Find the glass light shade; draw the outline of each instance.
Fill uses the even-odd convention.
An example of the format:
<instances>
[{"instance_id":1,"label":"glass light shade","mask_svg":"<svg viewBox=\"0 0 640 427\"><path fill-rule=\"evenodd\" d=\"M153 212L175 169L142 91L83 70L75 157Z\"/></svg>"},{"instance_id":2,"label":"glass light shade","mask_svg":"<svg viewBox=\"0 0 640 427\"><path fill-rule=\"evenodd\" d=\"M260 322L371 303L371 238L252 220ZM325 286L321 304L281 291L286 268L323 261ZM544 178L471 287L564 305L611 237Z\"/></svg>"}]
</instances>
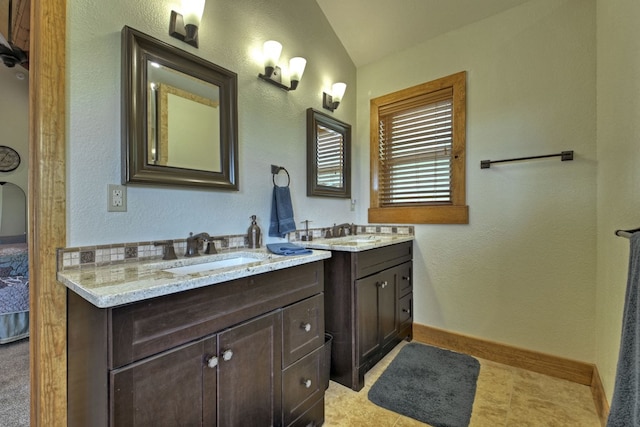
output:
<instances>
[{"instance_id":1,"label":"glass light shade","mask_svg":"<svg viewBox=\"0 0 640 427\"><path fill-rule=\"evenodd\" d=\"M182 0L182 13L183 17L184 25L193 25L197 27L199 26L202 17L205 4L205 0Z\"/></svg>"},{"instance_id":2,"label":"glass light shade","mask_svg":"<svg viewBox=\"0 0 640 427\"><path fill-rule=\"evenodd\" d=\"M306 65L306 59L301 57L295 57L290 59L289 68L290 76L290 80L294 81L300 81L305 69Z\"/></svg>"},{"instance_id":3,"label":"glass light shade","mask_svg":"<svg viewBox=\"0 0 640 427\"><path fill-rule=\"evenodd\" d=\"M332 85L332 102L337 103L341 102L343 97L346 90L346 83L340 82Z\"/></svg>"},{"instance_id":4,"label":"glass light shade","mask_svg":"<svg viewBox=\"0 0 640 427\"><path fill-rule=\"evenodd\" d=\"M276 41L270 40L265 42L263 46L264 64L265 67L276 67L282 50L282 45Z\"/></svg>"}]
</instances>

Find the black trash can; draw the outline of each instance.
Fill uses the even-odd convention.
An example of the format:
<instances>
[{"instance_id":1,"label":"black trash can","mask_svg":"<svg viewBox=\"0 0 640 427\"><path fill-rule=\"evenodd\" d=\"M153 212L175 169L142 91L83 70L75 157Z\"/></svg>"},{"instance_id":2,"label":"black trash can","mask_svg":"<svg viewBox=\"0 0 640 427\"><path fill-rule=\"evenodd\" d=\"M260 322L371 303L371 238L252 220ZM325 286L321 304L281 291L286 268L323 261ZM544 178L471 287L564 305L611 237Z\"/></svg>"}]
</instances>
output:
<instances>
[{"instance_id":1,"label":"black trash can","mask_svg":"<svg viewBox=\"0 0 640 427\"><path fill-rule=\"evenodd\" d=\"M331 352L333 336L331 334L325 333L324 353L324 357L322 359L322 381L324 384L325 390L328 389L329 385L331 365Z\"/></svg>"}]
</instances>

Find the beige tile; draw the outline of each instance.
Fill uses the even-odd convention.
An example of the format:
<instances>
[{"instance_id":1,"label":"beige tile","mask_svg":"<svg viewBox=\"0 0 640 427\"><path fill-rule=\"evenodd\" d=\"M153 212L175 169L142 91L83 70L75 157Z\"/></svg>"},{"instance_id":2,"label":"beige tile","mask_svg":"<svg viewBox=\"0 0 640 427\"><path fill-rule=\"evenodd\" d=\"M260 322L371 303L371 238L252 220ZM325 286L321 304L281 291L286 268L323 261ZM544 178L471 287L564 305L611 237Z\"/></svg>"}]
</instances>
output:
<instances>
[{"instance_id":1,"label":"beige tile","mask_svg":"<svg viewBox=\"0 0 640 427\"><path fill-rule=\"evenodd\" d=\"M481 367L476 388L476 395L469 427L573 427L600 427L589 387L567 381L485 360L479 359ZM365 386L359 393L332 381L325 397L325 426L336 426L355 427L364 426L415 427L428 425L377 406L368 400L367 395L370 388L406 343L402 342L365 375Z\"/></svg>"},{"instance_id":2,"label":"beige tile","mask_svg":"<svg viewBox=\"0 0 640 427\"><path fill-rule=\"evenodd\" d=\"M572 408L557 404L549 400L543 400L526 395L520 395L515 393L513 397L508 417L506 426L511 427L601 427L598 418L593 414L580 408Z\"/></svg>"},{"instance_id":3,"label":"beige tile","mask_svg":"<svg viewBox=\"0 0 640 427\"><path fill-rule=\"evenodd\" d=\"M514 391L516 394L525 395L547 401L551 401L559 405L578 408L596 414L591 390L589 386L579 384L566 380L560 379L537 373L520 369L514 371Z\"/></svg>"},{"instance_id":4,"label":"beige tile","mask_svg":"<svg viewBox=\"0 0 640 427\"><path fill-rule=\"evenodd\" d=\"M325 396L325 426L347 426L352 427L367 426L394 426L400 415L377 406L369 401L365 389L356 392L334 382L330 382L330 386Z\"/></svg>"}]
</instances>

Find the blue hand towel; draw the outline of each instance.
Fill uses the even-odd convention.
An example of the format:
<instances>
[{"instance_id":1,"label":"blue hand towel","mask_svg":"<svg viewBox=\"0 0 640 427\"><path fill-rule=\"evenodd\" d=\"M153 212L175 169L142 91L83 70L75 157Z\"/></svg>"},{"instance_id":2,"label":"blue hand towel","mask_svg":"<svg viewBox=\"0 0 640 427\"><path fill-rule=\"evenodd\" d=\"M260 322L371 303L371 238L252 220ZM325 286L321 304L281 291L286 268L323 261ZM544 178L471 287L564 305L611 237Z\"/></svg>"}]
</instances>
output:
<instances>
[{"instance_id":1,"label":"blue hand towel","mask_svg":"<svg viewBox=\"0 0 640 427\"><path fill-rule=\"evenodd\" d=\"M290 232L295 231L296 230L289 187L285 187L273 186L273 192L270 223L268 235L274 237L279 237L283 238Z\"/></svg>"},{"instance_id":2,"label":"blue hand towel","mask_svg":"<svg viewBox=\"0 0 640 427\"><path fill-rule=\"evenodd\" d=\"M640 306L639 302L640 292L640 232L636 232L630 236L630 253L625 303L623 313L621 340L613 395L608 418L607 427L627 427L640 425Z\"/></svg>"},{"instance_id":3,"label":"blue hand towel","mask_svg":"<svg viewBox=\"0 0 640 427\"><path fill-rule=\"evenodd\" d=\"M272 244L267 244L267 249L273 253L280 255L294 255L307 254L312 253L312 250L290 243L276 243Z\"/></svg>"}]
</instances>

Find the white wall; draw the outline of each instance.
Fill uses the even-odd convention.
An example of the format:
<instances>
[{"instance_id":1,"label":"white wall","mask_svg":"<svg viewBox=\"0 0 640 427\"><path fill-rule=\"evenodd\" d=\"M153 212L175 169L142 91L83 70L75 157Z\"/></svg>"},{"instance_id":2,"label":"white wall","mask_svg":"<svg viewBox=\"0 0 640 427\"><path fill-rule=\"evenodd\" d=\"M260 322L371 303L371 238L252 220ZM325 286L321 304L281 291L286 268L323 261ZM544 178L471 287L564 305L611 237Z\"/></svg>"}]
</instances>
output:
<instances>
[{"instance_id":1,"label":"white wall","mask_svg":"<svg viewBox=\"0 0 640 427\"><path fill-rule=\"evenodd\" d=\"M0 64L0 145L8 146L16 150L21 158L21 165L14 171L0 173L0 182L11 182L19 186L27 194L29 156L28 158L29 104L28 96L29 86L28 72L20 66L8 68L1 63ZM16 76L19 72L24 78L20 80Z\"/></svg>"},{"instance_id":2,"label":"white wall","mask_svg":"<svg viewBox=\"0 0 640 427\"><path fill-rule=\"evenodd\" d=\"M470 225L417 225L414 251L414 320L418 323L551 354L585 361L594 362L596 228L596 83L595 2L582 0L534 0L498 15L444 35L370 65L358 69L357 167L361 207L368 204L369 163L369 99L460 71L467 70L467 201L470 212ZM574 149L575 161L562 163L558 158L493 166L488 170L480 170L479 161L555 153ZM360 210L358 222L366 221L366 210Z\"/></svg>"},{"instance_id":3,"label":"white wall","mask_svg":"<svg viewBox=\"0 0 640 427\"><path fill-rule=\"evenodd\" d=\"M333 116L348 123L355 123L356 69L314 0L277 0L263 1L241 0L208 0L199 34L201 48L197 49L168 36L170 10L179 8L178 0L107 1L99 0L70 0L68 4L67 55L68 157L67 246L77 246L187 237L189 232L207 231L211 234L239 234L247 231L250 215L256 214L265 235L268 229L272 184L270 164L284 166L290 173L293 205L296 221L312 220L312 227L330 226L335 222L352 222L355 218L347 199L307 198L306 193L306 110L309 106L322 111L322 92L328 90L334 81L344 81L349 85L344 100ZM238 73L239 99L239 142L240 192L231 192L199 189L128 186L128 211L124 213L107 213L107 184L120 182L120 32L124 24ZM282 62L286 64L291 56L304 56L309 61L298 90L288 93L259 80L257 76L263 69L259 59L263 42L273 38L283 44Z\"/></svg>"},{"instance_id":4,"label":"white wall","mask_svg":"<svg viewBox=\"0 0 640 427\"><path fill-rule=\"evenodd\" d=\"M596 332L597 336L597 352L596 363L608 397L611 401L619 347L622 314L625 295L629 254L629 241L614 235L615 229L630 229L640 227L640 120L640 30L640 3L636 0L597 0L597 36L598 44L597 80L598 100L597 106L598 180L598 255Z\"/></svg>"}]
</instances>

